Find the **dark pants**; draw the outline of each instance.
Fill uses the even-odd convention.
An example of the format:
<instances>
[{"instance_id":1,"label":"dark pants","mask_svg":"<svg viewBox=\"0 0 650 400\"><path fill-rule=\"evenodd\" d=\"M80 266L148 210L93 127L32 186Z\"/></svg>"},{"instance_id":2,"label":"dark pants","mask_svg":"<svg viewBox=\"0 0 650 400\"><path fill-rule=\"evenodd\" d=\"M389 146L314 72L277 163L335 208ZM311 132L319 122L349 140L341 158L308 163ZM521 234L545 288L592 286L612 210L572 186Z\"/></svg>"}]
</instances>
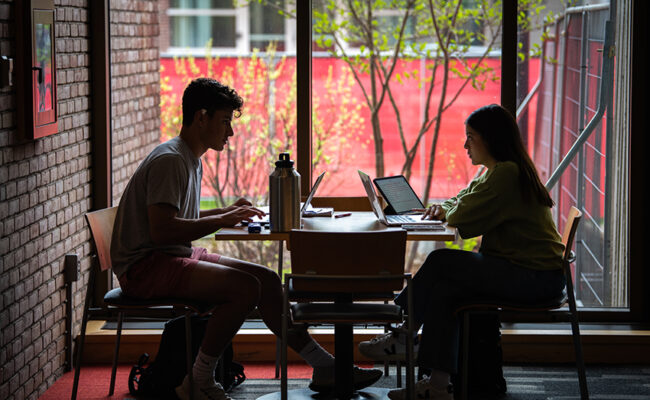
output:
<instances>
[{"instance_id":1,"label":"dark pants","mask_svg":"<svg viewBox=\"0 0 650 400\"><path fill-rule=\"evenodd\" d=\"M512 263L505 259L462 250L441 249L432 252L412 280L413 300L415 328L423 327L418 358L419 366L453 373L457 373L457 364L459 341L459 321L454 312L458 306L472 299L483 297L526 303L555 298L560 295L565 285L565 279L561 270L544 271L529 269ZM396 304L406 308L407 298L405 288L395 300Z\"/></svg>"}]
</instances>

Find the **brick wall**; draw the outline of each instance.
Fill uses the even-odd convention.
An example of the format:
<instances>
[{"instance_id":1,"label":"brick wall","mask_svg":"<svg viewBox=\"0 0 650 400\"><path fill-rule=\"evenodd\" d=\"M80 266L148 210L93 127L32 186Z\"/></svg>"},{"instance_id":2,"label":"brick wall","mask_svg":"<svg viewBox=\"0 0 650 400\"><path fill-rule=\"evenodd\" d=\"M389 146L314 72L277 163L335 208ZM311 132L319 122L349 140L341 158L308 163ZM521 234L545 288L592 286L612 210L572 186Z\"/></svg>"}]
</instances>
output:
<instances>
[{"instance_id":1,"label":"brick wall","mask_svg":"<svg viewBox=\"0 0 650 400\"><path fill-rule=\"evenodd\" d=\"M170 29L169 18L166 14L169 7L169 0L159 0L158 4L159 12L159 28L160 32L159 39L159 47L162 52L165 52L169 48L171 40L170 35Z\"/></svg>"},{"instance_id":2,"label":"brick wall","mask_svg":"<svg viewBox=\"0 0 650 400\"><path fill-rule=\"evenodd\" d=\"M113 203L117 205L129 179L141 161L160 140L160 84L159 71L160 67L158 41L158 7L156 1L111 0L111 76L113 124L112 128L113 154Z\"/></svg>"},{"instance_id":3,"label":"brick wall","mask_svg":"<svg viewBox=\"0 0 650 400\"><path fill-rule=\"evenodd\" d=\"M93 207L91 188L92 171L91 100L89 38L92 33L88 21L88 0L56 0L57 101L59 121L57 134L31 141L23 140L16 127L16 86L0 88L0 292L0 399L36 399L63 373L65 360L64 333L65 327L63 261L65 253L76 253L80 256L82 273L79 281L73 284L74 334L79 334L84 296L90 263L90 237L83 214ZM158 141L159 111L157 29L157 6L155 1L113 1L111 5L113 116L113 158L114 200L118 200L128 178L141 159ZM3 55L15 57L14 1L0 0L0 49Z\"/></svg>"}]
</instances>

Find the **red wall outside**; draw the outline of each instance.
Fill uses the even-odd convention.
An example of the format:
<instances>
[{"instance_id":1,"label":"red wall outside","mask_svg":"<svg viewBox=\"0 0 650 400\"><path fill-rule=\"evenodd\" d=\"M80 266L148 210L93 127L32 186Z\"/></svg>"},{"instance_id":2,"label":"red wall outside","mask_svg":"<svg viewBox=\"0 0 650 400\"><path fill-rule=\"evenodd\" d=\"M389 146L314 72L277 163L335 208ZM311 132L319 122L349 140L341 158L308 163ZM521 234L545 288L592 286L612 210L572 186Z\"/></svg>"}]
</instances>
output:
<instances>
[{"instance_id":1,"label":"red wall outside","mask_svg":"<svg viewBox=\"0 0 650 400\"><path fill-rule=\"evenodd\" d=\"M469 162L463 145L465 136L464 121L471 112L481 106L492 103L498 103L500 99L500 80L486 82L485 90L478 90L467 84L455 102L443 115L430 198L445 198L455 195L474 175L477 169ZM375 172L375 161L369 110L364 103L362 91L355 83L352 89L353 96L361 102L365 128L356 135L360 143L370 139L365 149L357 145L346 157L341 168L335 173L328 173L319 190L319 196L355 196L364 194L356 169L362 169L374 178ZM406 80L401 85L393 79L392 90L401 111L401 117L408 144L412 142L419 127L421 118L420 89L414 80ZM404 158L401 147L395 115L387 97L379 114L384 135L385 176L399 174ZM315 94L323 92L329 66L333 67L334 77L340 76L345 66L344 62L334 58L312 58L312 90ZM433 134L432 128L426 136L426 159L422 164L419 152L413 165L413 172L410 182L418 195L422 195L428 160L429 147ZM161 58L161 79L167 79L180 102L185 83L175 70L173 59ZM275 85L280 88L289 83L295 70L295 59L287 59L287 66ZM430 114L435 115L442 84L437 77ZM457 92L463 83L461 79L450 79L447 90L447 99ZM219 58L216 71L229 67L234 68L237 58ZM530 65L530 88L538 77L539 62L535 58ZM395 72L418 69L420 61L402 62ZM495 69L496 75L500 77L500 59L487 59L489 66ZM537 102L533 101L529 109L529 115L535 116ZM196 59L200 71L205 71L205 59ZM255 105L245 104L243 112L254 112ZM203 196L210 197L208 185L204 183ZM278 90L276 104L283 100L283 92ZM318 111L324 113L333 112L324 107ZM240 92L236 78L233 87ZM534 143L533 138L529 138L529 143Z\"/></svg>"}]
</instances>

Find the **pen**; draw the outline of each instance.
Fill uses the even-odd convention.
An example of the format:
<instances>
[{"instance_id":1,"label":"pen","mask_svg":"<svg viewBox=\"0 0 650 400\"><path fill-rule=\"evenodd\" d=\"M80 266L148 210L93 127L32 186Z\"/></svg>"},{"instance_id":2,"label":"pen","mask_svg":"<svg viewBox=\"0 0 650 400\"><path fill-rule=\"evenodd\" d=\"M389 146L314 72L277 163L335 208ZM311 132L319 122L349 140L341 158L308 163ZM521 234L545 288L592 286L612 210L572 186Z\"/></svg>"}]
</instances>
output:
<instances>
[{"instance_id":1,"label":"pen","mask_svg":"<svg viewBox=\"0 0 650 400\"><path fill-rule=\"evenodd\" d=\"M338 218L345 217L353 215L349 212L347 213L343 213L337 214L333 217Z\"/></svg>"},{"instance_id":2,"label":"pen","mask_svg":"<svg viewBox=\"0 0 650 400\"><path fill-rule=\"evenodd\" d=\"M414 212L424 212L427 210L423 208L414 208L409 211Z\"/></svg>"}]
</instances>

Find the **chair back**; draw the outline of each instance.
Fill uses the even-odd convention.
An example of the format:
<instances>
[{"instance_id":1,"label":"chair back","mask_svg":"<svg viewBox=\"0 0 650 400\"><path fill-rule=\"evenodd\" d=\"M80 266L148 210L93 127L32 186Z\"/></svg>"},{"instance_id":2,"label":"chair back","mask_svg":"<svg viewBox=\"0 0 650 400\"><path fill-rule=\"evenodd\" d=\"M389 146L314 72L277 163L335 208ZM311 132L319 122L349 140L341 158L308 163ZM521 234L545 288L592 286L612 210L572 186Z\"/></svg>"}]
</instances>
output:
<instances>
[{"instance_id":1,"label":"chair back","mask_svg":"<svg viewBox=\"0 0 650 400\"><path fill-rule=\"evenodd\" d=\"M577 228L582 216L582 212L574 206L572 206L567 217L566 225L565 225L562 236L562 242L565 246L563 257L563 266L565 274L570 274L569 266L573 260L574 256L572 249Z\"/></svg>"},{"instance_id":2,"label":"chair back","mask_svg":"<svg viewBox=\"0 0 650 400\"><path fill-rule=\"evenodd\" d=\"M85 216L90 228L92 237L95 244L98 259L101 270L104 271L112 268L112 265L110 253L112 233L117 211L117 207L111 207L87 213Z\"/></svg>"},{"instance_id":3,"label":"chair back","mask_svg":"<svg viewBox=\"0 0 650 400\"><path fill-rule=\"evenodd\" d=\"M572 249L577 228L582 216L582 212L574 206L572 206L569 212L564 230L563 229L562 241L565 246L565 249L562 263L564 272L566 279L566 284L567 294L570 310L575 313L576 311L576 306L572 273L570 265L574 258Z\"/></svg>"},{"instance_id":4,"label":"chair back","mask_svg":"<svg viewBox=\"0 0 650 400\"><path fill-rule=\"evenodd\" d=\"M567 260L570 256L575 235L579 223L582 217L582 212L574 206L572 206L569 211L567 218L566 224L563 231L562 238L562 242L565 246L564 259Z\"/></svg>"},{"instance_id":5,"label":"chair back","mask_svg":"<svg viewBox=\"0 0 650 400\"><path fill-rule=\"evenodd\" d=\"M402 230L359 232L330 232L291 230L290 237L292 274L315 276L328 276L332 279L325 282L294 282L295 289L317 292L332 292L333 288L338 292L365 293L400 290L403 284L403 278L389 279L380 279L383 277L403 275L406 243L406 231ZM368 280L357 280L358 276L367 276ZM371 277L380 278L373 281Z\"/></svg>"}]
</instances>

